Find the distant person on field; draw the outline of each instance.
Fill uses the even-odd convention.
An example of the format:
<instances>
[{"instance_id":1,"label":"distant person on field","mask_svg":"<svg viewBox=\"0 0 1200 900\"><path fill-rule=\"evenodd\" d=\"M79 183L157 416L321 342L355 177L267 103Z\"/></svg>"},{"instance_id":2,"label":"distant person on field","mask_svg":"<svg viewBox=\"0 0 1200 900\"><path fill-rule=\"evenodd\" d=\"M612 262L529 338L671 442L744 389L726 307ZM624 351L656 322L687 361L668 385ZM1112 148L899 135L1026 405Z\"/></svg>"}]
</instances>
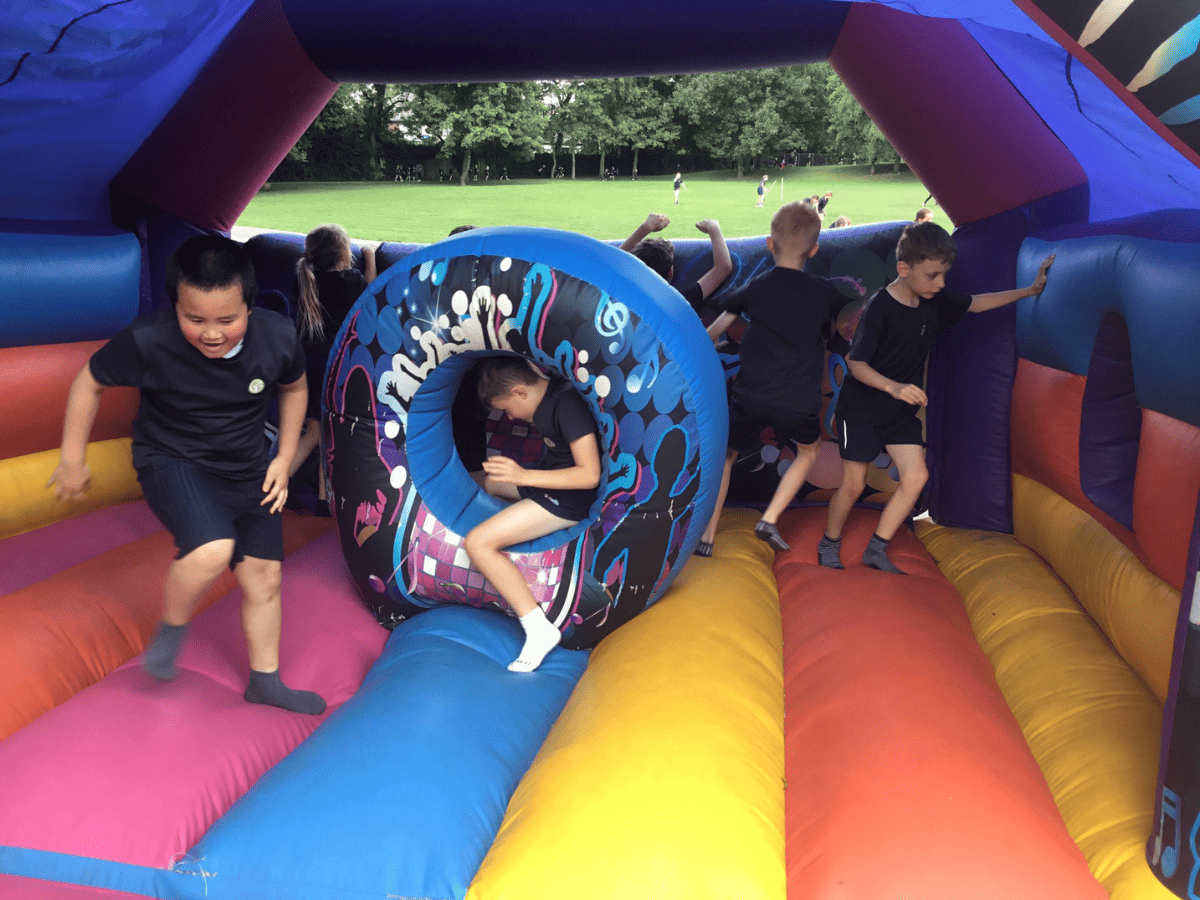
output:
<instances>
[{"instance_id":1,"label":"distant person on field","mask_svg":"<svg viewBox=\"0 0 1200 900\"><path fill-rule=\"evenodd\" d=\"M761 208L764 206L764 201L766 188L769 186L768 175L763 175L757 187L757 200L756 207Z\"/></svg>"},{"instance_id":2,"label":"distant person on field","mask_svg":"<svg viewBox=\"0 0 1200 900\"><path fill-rule=\"evenodd\" d=\"M678 206L680 191L685 187L681 171L677 170L674 177L673 187L675 202Z\"/></svg>"},{"instance_id":3,"label":"distant person on field","mask_svg":"<svg viewBox=\"0 0 1200 900\"><path fill-rule=\"evenodd\" d=\"M696 555L711 556L734 461L758 444L761 431L770 426L780 447L792 444L796 457L783 476L753 533L779 552L790 549L775 524L804 483L817 457L821 436L820 415L825 336L841 308L849 302L830 281L807 274L803 267L817 253L821 222L812 203L794 201L781 206L773 216L767 246L774 259L774 267L722 300L720 316L707 329L714 342L741 316L750 320L740 344L740 370L734 382L730 406L728 447L716 507L695 551Z\"/></svg>"},{"instance_id":4,"label":"distant person on field","mask_svg":"<svg viewBox=\"0 0 1200 900\"><path fill-rule=\"evenodd\" d=\"M674 246L670 241L648 236L666 229L671 220L663 214L651 213L646 219L622 244L620 248L635 255L670 284L674 275ZM680 291L691 307L699 311L705 300L715 292L733 271L732 260L718 222L712 219L705 219L696 223L697 229L708 236L712 245L713 265L698 281Z\"/></svg>"}]
</instances>

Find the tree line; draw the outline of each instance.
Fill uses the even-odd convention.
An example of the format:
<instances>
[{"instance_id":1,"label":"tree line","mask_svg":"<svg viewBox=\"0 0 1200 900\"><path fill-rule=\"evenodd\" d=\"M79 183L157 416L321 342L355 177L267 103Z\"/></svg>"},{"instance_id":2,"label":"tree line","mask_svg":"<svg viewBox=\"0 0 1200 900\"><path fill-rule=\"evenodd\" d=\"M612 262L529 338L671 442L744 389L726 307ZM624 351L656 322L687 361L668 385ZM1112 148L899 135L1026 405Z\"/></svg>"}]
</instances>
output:
<instances>
[{"instance_id":1,"label":"tree line","mask_svg":"<svg viewBox=\"0 0 1200 900\"><path fill-rule=\"evenodd\" d=\"M676 169L731 168L739 173L787 162L896 164L897 154L826 62L808 65L728 72L585 80L424 85L344 83L271 176L278 181L386 180L414 177L457 181L545 177L601 177L668 174Z\"/></svg>"}]
</instances>

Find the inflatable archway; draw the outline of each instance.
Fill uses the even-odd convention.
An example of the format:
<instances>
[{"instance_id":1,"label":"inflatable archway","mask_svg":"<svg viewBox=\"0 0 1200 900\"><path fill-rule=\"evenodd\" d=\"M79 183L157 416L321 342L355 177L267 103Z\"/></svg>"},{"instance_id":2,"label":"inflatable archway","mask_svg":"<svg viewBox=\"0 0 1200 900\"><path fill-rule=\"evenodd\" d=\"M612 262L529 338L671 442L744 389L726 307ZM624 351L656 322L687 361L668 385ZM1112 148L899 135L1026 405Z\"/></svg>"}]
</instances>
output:
<instances>
[{"instance_id":1,"label":"inflatable archway","mask_svg":"<svg viewBox=\"0 0 1200 900\"><path fill-rule=\"evenodd\" d=\"M335 896L349 892L419 896L712 896L1147 897L1194 894L1197 878L1196 689L1197 565L1196 265L1199 236L1194 5L1034 0L971 7L939 1L751 0L744 4L646 2L575 8L559 19L527 1L417 7L324 0L51 1L5 9L0 30L0 340L3 344L2 511L4 742L0 744L0 888L14 896L87 896ZM327 728L246 715L237 701L236 624L220 599L205 613L178 695L149 696L133 662L151 625L169 542L139 510L127 460L132 397L110 397L94 433L98 494L72 519L43 494L71 370L127 320L162 303L163 260L187 233L227 229L341 81L424 81L647 74L828 59L957 224L959 288L991 291L1025 281L1040 253L1059 254L1050 288L1040 300L966 322L937 346L929 368L930 523L899 542L915 573L902 595L860 570L833 584L811 564L820 511L797 510L785 525L795 552L770 566L739 514L728 515L717 560L690 563L664 598L584 656L563 650L538 680L497 685L493 662L512 653L507 619L468 609L433 609L403 623L389 641L352 596L328 535L294 557L285 591L302 598L284 647L333 700ZM289 523L291 547L313 540L319 527ZM853 519L846 550L870 529L870 515Z\"/></svg>"}]
</instances>

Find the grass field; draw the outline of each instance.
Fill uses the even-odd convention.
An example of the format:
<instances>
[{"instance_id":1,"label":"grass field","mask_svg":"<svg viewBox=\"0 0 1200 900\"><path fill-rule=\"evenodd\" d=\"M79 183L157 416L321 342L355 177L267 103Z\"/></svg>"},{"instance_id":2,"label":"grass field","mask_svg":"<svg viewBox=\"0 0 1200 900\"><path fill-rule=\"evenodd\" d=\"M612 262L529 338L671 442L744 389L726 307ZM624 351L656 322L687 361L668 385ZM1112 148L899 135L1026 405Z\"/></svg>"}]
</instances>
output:
<instances>
[{"instance_id":1,"label":"grass field","mask_svg":"<svg viewBox=\"0 0 1200 900\"><path fill-rule=\"evenodd\" d=\"M325 222L340 222L354 238L429 243L446 236L458 224L547 226L587 234L604 240L625 238L651 211L667 214L673 220L662 236L669 238L699 237L693 223L702 218L717 218L727 238L767 234L771 215L782 202L778 170L773 170L763 209L756 208L756 185L762 173L748 173L739 181L731 171L703 172L685 176L686 189L675 206L670 176L601 182L595 178L478 182L468 185L394 182L321 184L281 183L256 195L236 225L303 233ZM834 195L826 211L826 223L847 214L854 224L911 218L928 193L908 171L872 175L863 167L804 167L786 169L782 187L783 202L832 190ZM950 228L944 213L937 209L935 220Z\"/></svg>"}]
</instances>

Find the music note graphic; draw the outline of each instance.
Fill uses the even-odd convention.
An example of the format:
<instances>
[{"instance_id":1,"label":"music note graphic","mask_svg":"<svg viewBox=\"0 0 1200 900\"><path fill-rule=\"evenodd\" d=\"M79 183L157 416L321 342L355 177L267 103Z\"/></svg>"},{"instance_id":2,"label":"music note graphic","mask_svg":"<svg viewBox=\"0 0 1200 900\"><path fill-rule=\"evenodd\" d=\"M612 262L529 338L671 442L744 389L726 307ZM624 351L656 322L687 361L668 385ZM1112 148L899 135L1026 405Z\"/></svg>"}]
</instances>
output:
<instances>
[{"instance_id":1,"label":"music note graphic","mask_svg":"<svg viewBox=\"0 0 1200 900\"><path fill-rule=\"evenodd\" d=\"M1181 801L1179 796L1164 785L1162 793L1160 820L1156 837L1156 854L1163 877L1169 880L1178 868L1181 829ZM1165 846L1165 825L1167 818L1173 823L1172 828L1174 836L1172 844Z\"/></svg>"}]
</instances>

